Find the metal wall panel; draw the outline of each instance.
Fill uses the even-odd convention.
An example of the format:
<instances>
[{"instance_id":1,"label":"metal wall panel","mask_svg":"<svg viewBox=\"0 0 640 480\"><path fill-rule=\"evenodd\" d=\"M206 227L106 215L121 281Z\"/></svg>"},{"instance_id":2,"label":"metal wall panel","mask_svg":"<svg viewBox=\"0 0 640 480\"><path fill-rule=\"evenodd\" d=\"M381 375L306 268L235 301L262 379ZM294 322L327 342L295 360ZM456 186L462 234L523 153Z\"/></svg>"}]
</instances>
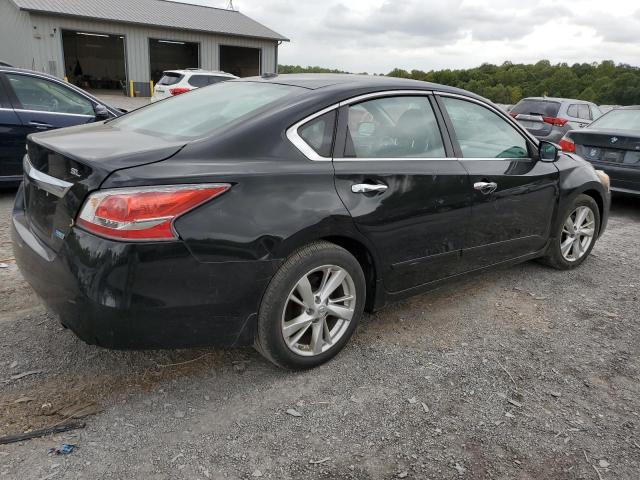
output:
<instances>
[{"instance_id":1,"label":"metal wall panel","mask_svg":"<svg viewBox=\"0 0 640 480\"><path fill-rule=\"evenodd\" d=\"M98 33L124 35L127 55L126 63L129 80L137 82L148 82L150 78L149 45L149 38L182 41L196 42L200 44L201 67L205 69L219 70L219 45L229 45L258 48L262 50L261 59L262 74L274 72L276 68L276 41L184 31L151 27L147 28L129 24L86 20L71 17L51 16L31 13L31 25L40 38L32 38L34 64L37 71L48 71L50 62L57 62L57 76L64 77L64 65L61 33L61 29ZM4 36L4 31L0 38Z\"/></svg>"},{"instance_id":2,"label":"metal wall panel","mask_svg":"<svg viewBox=\"0 0 640 480\"><path fill-rule=\"evenodd\" d=\"M31 25L28 13L20 11L11 1L0 0L0 60L9 63L15 67L28 68L32 68L33 58L31 49L32 41Z\"/></svg>"}]
</instances>

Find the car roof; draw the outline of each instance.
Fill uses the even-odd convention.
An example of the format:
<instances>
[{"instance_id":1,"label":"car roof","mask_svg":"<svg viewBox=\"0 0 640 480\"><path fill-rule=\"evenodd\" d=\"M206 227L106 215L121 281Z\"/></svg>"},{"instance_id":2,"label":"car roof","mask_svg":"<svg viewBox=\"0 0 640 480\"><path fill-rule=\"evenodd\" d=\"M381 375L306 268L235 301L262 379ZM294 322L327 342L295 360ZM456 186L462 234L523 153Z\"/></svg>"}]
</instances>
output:
<instances>
[{"instance_id":1,"label":"car roof","mask_svg":"<svg viewBox=\"0 0 640 480\"><path fill-rule=\"evenodd\" d=\"M226 72L200 69L174 69L168 70L163 71L163 74L167 73L190 74L202 74L207 75L222 76L232 78L239 78L234 75Z\"/></svg>"},{"instance_id":2,"label":"car roof","mask_svg":"<svg viewBox=\"0 0 640 480\"><path fill-rule=\"evenodd\" d=\"M359 74L269 74L258 77L248 77L236 81L249 81L281 84L300 87L312 90L333 87L337 90L341 89L348 90L363 89L367 88L385 90L435 90L443 92L453 93L489 101L473 93L453 87L423 81L394 77Z\"/></svg>"},{"instance_id":3,"label":"car roof","mask_svg":"<svg viewBox=\"0 0 640 480\"><path fill-rule=\"evenodd\" d=\"M550 101L561 102L567 102L575 104L592 104L592 102L582 100L566 98L556 97L550 97L545 96L541 97L528 97L521 99L524 100Z\"/></svg>"}]
</instances>

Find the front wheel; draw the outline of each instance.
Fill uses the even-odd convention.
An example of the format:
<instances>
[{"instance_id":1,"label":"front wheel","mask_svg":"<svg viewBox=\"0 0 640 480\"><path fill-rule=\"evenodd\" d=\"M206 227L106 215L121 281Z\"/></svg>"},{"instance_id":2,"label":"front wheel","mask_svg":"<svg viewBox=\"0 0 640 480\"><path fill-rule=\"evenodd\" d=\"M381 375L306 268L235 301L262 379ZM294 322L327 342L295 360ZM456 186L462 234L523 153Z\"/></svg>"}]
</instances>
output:
<instances>
[{"instance_id":1,"label":"front wheel","mask_svg":"<svg viewBox=\"0 0 640 480\"><path fill-rule=\"evenodd\" d=\"M599 207L593 198L584 194L578 196L566 210L563 215L563 221L545 256L541 261L557 269L566 270L577 268L589 255L594 246L599 233L600 219Z\"/></svg>"},{"instance_id":2,"label":"front wheel","mask_svg":"<svg viewBox=\"0 0 640 480\"><path fill-rule=\"evenodd\" d=\"M281 367L293 369L312 368L329 360L341 350L350 338L363 312L366 292L364 273L358 261L345 249L327 242L315 242L293 253L280 268L271 281L263 298L258 317L258 330L255 345L257 350L270 361Z\"/></svg>"}]
</instances>

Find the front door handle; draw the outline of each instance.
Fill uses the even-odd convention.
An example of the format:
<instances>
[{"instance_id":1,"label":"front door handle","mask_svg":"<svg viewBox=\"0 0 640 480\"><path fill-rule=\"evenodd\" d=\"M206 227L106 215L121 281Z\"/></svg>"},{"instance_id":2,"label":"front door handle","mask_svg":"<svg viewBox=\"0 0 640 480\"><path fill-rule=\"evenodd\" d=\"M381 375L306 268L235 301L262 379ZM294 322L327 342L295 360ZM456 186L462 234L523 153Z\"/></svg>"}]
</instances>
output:
<instances>
[{"instance_id":1,"label":"front door handle","mask_svg":"<svg viewBox=\"0 0 640 480\"><path fill-rule=\"evenodd\" d=\"M385 192L388 188L388 186L384 184L354 184L351 188L353 193L373 193L371 192L380 193Z\"/></svg>"},{"instance_id":2,"label":"front door handle","mask_svg":"<svg viewBox=\"0 0 640 480\"><path fill-rule=\"evenodd\" d=\"M488 195L496 191L497 187L498 187L497 183L493 182L486 182L482 181L484 182L478 182L474 183L474 189L486 195Z\"/></svg>"},{"instance_id":3,"label":"front door handle","mask_svg":"<svg viewBox=\"0 0 640 480\"><path fill-rule=\"evenodd\" d=\"M48 129L53 128L53 125L46 123L39 122L35 121L31 121L28 123L32 126L34 126L39 129Z\"/></svg>"}]
</instances>

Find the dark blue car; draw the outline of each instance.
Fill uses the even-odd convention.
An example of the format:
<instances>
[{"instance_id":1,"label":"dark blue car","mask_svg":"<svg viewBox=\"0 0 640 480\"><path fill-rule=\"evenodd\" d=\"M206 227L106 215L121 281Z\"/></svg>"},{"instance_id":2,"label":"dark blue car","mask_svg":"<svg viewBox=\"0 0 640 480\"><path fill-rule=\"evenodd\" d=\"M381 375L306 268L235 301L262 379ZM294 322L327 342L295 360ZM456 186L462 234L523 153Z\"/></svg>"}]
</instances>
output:
<instances>
[{"instance_id":1,"label":"dark blue car","mask_svg":"<svg viewBox=\"0 0 640 480\"><path fill-rule=\"evenodd\" d=\"M83 90L50 75L32 71L8 67L0 67L0 186L18 185L22 178L22 161L25 152L26 138L31 133L89 123L106 119L121 115L122 111L106 105Z\"/></svg>"}]
</instances>

